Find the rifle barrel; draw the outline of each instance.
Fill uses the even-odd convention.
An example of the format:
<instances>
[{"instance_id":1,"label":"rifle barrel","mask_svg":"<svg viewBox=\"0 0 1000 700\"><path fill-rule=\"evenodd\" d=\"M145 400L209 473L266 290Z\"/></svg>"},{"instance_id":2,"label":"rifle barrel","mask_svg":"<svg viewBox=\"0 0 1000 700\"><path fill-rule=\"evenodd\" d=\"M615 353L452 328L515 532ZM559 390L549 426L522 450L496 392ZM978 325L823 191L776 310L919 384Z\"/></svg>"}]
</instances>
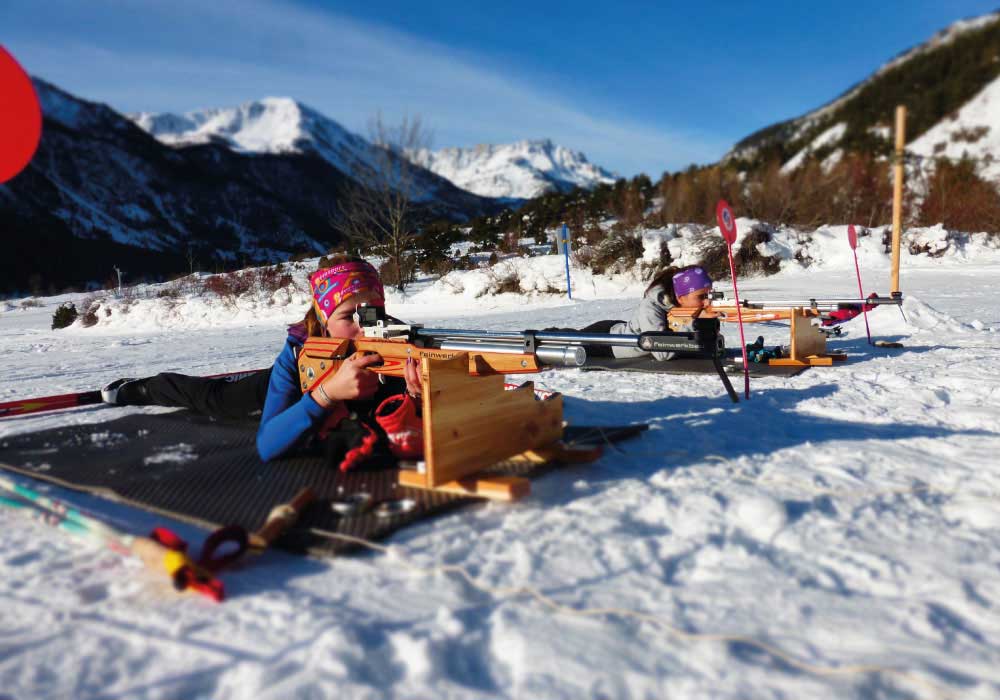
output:
<instances>
[{"instance_id":1,"label":"rifle barrel","mask_svg":"<svg viewBox=\"0 0 1000 700\"><path fill-rule=\"evenodd\" d=\"M746 308L797 308L830 307L846 304L860 305L865 304L876 306L881 305L902 305L902 297L888 297L878 296L865 299L857 298L818 298L802 300L774 300L760 301L742 300L740 305ZM722 307L727 306L727 303L719 303L718 306ZM728 302L732 300L722 299L721 302Z\"/></svg>"},{"instance_id":2,"label":"rifle barrel","mask_svg":"<svg viewBox=\"0 0 1000 700\"><path fill-rule=\"evenodd\" d=\"M570 366L581 366L586 363L587 355L585 349L578 345L547 345L536 347L534 355L545 365ZM434 345L440 349L470 352L483 352L507 354L521 354L525 352L523 344L496 342L484 342L441 339Z\"/></svg>"},{"instance_id":3,"label":"rifle barrel","mask_svg":"<svg viewBox=\"0 0 1000 700\"><path fill-rule=\"evenodd\" d=\"M641 336L635 335L565 331L539 331L531 333L538 343L584 344L631 347L637 347ZM461 339L525 343L527 333L520 331L492 331L428 328L419 328L414 331L417 336L434 339Z\"/></svg>"},{"instance_id":4,"label":"rifle barrel","mask_svg":"<svg viewBox=\"0 0 1000 700\"><path fill-rule=\"evenodd\" d=\"M584 346L589 345L638 348L645 351L706 353L710 355L720 355L723 350L722 336L715 332L705 336L696 331L684 332L648 332L641 335L559 331L494 331L415 328L414 333L435 348L466 351L518 353L533 352L545 365L580 366L585 363L587 356ZM534 341L532 350L529 335Z\"/></svg>"}]
</instances>

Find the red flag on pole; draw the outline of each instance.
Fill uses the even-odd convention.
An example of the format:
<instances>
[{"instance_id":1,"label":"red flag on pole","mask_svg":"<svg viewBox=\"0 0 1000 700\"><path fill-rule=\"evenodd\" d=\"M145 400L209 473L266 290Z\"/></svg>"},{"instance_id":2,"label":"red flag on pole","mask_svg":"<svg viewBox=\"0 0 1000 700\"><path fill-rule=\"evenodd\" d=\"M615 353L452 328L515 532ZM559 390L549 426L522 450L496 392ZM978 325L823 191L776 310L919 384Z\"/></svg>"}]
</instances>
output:
<instances>
[{"instance_id":1,"label":"red flag on pole","mask_svg":"<svg viewBox=\"0 0 1000 700\"><path fill-rule=\"evenodd\" d=\"M719 200L716 210L717 222L723 237L726 241L732 279L740 333L745 379L745 398L750 399L750 389L748 359L746 348L741 309L738 292L732 246L736 242L737 232L736 223L730 207L725 200Z\"/></svg>"},{"instance_id":2,"label":"red flag on pole","mask_svg":"<svg viewBox=\"0 0 1000 700\"><path fill-rule=\"evenodd\" d=\"M867 306L864 302L865 297L862 285L858 260L856 249L857 247L857 235L854 225L850 224L847 230L848 240L853 252L856 270L859 293L859 297L862 301L862 310L864 314L867 335L869 344L872 344L869 325L867 317Z\"/></svg>"}]
</instances>

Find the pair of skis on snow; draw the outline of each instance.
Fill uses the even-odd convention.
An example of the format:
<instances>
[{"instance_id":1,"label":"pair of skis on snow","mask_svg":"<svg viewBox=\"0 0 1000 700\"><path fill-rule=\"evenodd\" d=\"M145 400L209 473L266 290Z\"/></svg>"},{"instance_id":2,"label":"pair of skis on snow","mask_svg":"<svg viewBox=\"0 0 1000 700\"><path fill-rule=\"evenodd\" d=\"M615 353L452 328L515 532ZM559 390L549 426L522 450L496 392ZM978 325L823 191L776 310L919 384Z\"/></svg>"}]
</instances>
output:
<instances>
[{"instance_id":1,"label":"pair of skis on snow","mask_svg":"<svg viewBox=\"0 0 1000 700\"><path fill-rule=\"evenodd\" d=\"M168 576L175 590L196 592L218 602L224 600L225 588L217 573L239 561L247 551L261 552L296 521L300 512L316 498L309 488L302 489L290 502L274 509L261 529L251 534L238 525L224 526L207 535L197 559L188 554L187 543L169 529L158 526L147 536L134 535L115 528L103 520L72 505L0 475L0 507L20 512L38 521L99 544L119 554L139 558L150 572Z\"/></svg>"}]
</instances>

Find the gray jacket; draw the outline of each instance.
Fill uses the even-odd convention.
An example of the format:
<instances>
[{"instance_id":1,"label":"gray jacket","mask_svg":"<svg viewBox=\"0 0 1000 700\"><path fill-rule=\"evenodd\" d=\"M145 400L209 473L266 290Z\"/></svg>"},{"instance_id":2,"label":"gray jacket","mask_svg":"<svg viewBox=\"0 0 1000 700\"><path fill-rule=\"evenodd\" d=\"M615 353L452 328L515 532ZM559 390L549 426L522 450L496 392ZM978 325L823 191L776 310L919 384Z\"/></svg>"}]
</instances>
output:
<instances>
[{"instance_id":1,"label":"gray jacket","mask_svg":"<svg viewBox=\"0 0 1000 700\"><path fill-rule=\"evenodd\" d=\"M638 334L649 331L668 331L667 315L672 306L663 286L655 286L648 291L640 301L631 318L627 323L618 323L611 327L609 332L613 334ZM612 347L615 358L626 358L639 357L650 354L657 360L668 360L673 358L676 353L670 352L657 352L647 353L637 348L625 347Z\"/></svg>"}]
</instances>

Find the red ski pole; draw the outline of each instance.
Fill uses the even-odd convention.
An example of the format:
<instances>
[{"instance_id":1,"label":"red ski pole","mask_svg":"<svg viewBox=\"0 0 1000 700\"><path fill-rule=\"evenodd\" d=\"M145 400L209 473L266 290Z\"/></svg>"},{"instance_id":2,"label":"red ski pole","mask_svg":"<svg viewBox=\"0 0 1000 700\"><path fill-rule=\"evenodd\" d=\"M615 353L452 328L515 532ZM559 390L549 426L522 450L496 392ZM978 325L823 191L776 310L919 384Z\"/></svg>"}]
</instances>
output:
<instances>
[{"instance_id":1,"label":"red ski pole","mask_svg":"<svg viewBox=\"0 0 1000 700\"><path fill-rule=\"evenodd\" d=\"M726 242L733 286L739 326L745 379L745 398L750 399L750 386L748 360L743 325L740 301L739 299L732 247L736 240L737 234L737 227L730 207L725 200L719 200L716 211L717 221L722 235Z\"/></svg>"},{"instance_id":2,"label":"red ski pole","mask_svg":"<svg viewBox=\"0 0 1000 700\"><path fill-rule=\"evenodd\" d=\"M859 291L859 299L865 300L860 274L859 266L856 249L857 247L857 235L854 225L850 224L847 230L848 240L853 252ZM862 309L864 316L868 341L871 346L872 343L870 329L867 317L867 305L862 301Z\"/></svg>"}]
</instances>

